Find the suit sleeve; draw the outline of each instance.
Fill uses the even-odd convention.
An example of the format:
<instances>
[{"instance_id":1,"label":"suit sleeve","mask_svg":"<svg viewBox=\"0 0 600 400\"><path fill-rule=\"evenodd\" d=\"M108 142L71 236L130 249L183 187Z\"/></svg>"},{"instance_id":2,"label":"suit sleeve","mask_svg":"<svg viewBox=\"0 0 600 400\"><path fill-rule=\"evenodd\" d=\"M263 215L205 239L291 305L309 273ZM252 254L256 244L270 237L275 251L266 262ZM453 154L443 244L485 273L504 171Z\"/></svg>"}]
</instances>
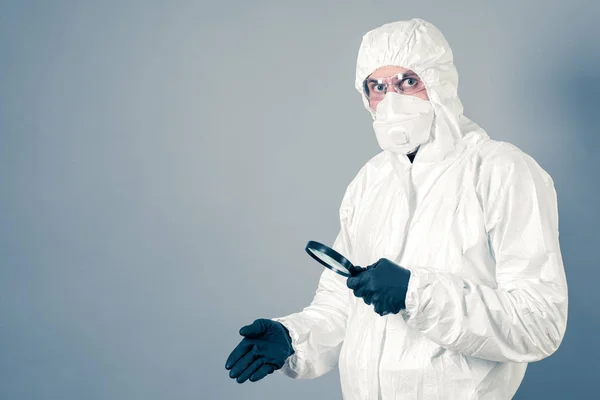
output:
<instances>
[{"instance_id":1,"label":"suit sleeve","mask_svg":"<svg viewBox=\"0 0 600 400\"><path fill-rule=\"evenodd\" d=\"M560 345L566 328L568 301L566 279L559 245L557 201L552 180L533 159L511 145L502 144L492 162L482 168L478 188L484 212L490 250L496 262L496 287L486 286L444 271L425 268L412 271L407 293L406 308L402 313L408 325L419 331L441 346L464 355L502 362L531 362L540 360L554 353Z\"/></svg>"},{"instance_id":2,"label":"suit sleeve","mask_svg":"<svg viewBox=\"0 0 600 400\"><path fill-rule=\"evenodd\" d=\"M295 379L304 378L314 378L325 374L337 365L342 344L345 337L350 301L350 292L346 285L345 278L324 267L312 303L300 312L283 317L272 319L283 324L289 331L295 353L287 359L285 364L280 371L284 374ZM349 232L354 208L352 204L356 197L350 185L344 196L340 209L340 230L332 247L341 254L351 259L352 251Z\"/></svg>"}]
</instances>

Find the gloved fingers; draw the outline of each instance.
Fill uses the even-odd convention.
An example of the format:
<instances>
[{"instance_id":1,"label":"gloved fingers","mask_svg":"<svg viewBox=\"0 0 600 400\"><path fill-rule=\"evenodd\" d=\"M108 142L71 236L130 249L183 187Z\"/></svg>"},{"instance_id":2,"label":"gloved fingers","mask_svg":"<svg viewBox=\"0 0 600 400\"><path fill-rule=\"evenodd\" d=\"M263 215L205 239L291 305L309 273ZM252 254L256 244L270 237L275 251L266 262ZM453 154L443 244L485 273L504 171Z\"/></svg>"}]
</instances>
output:
<instances>
[{"instance_id":1,"label":"gloved fingers","mask_svg":"<svg viewBox=\"0 0 600 400\"><path fill-rule=\"evenodd\" d=\"M354 295L358 298L360 298L364 300L368 293L367 289L365 287L361 287L359 286L358 288L353 290Z\"/></svg>"},{"instance_id":2,"label":"gloved fingers","mask_svg":"<svg viewBox=\"0 0 600 400\"><path fill-rule=\"evenodd\" d=\"M251 350L244 355L233 367L230 372L229 376L232 378L236 378L240 376L254 361L257 357L254 345Z\"/></svg>"},{"instance_id":3,"label":"gloved fingers","mask_svg":"<svg viewBox=\"0 0 600 400\"><path fill-rule=\"evenodd\" d=\"M366 274L364 273L368 270L361 271L358 275L349 277L346 281L347 285L347 287L353 290L360 287L363 283L365 279Z\"/></svg>"},{"instance_id":4,"label":"gloved fingers","mask_svg":"<svg viewBox=\"0 0 600 400\"><path fill-rule=\"evenodd\" d=\"M272 364L267 364L263 365L257 370L252 374L249 380L252 382L255 382L274 372L276 368L277 367Z\"/></svg>"},{"instance_id":5,"label":"gloved fingers","mask_svg":"<svg viewBox=\"0 0 600 400\"><path fill-rule=\"evenodd\" d=\"M374 297L374 293L369 291L367 291L365 290L361 297L363 298L364 302L368 305L374 304L373 303Z\"/></svg>"},{"instance_id":6,"label":"gloved fingers","mask_svg":"<svg viewBox=\"0 0 600 400\"><path fill-rule=\"evenodd\" d=\"M379 301L379 293L375 293L373 296L373 308L377 314L382 315L383 315L384 308L382 303L383 302Z\"/></svg>"},{"instance_id":7,"label":"gloved fingers","mask_svg":"<svg viewBox=\"0 0 600 400\"><path fill-rule=\"evenodd\" d=\"M371 298L373 294L375 291L373 287L372 283L370 279L363 279L362 281L358 282L354 288L352 289L355 296L358 297L363 298L367 297Z\"/></svg>"},{"instance_id":8,"label":"gloved fingers","mask_svg":"<svg viewBox=\"0 0 600 400\"><path fill-rule=\"evenodd\" d=\"M349 271L351 275L351 277L355 277L359 275L361 273L367 270L368 269L363 267L357 266L353 266Z\"/></svg>"},{"instance_id":9,"label":"gloved fingers","mask_svg":"<svg viewBox=\"0 0 600 400\"><path fill-rule=\"evenodd\" d=\"M381 316L384 316L394 312L393 306L392 304L380 301L379 300L378 296L376 295L373 300L375 312Z\"/></svg>"},{"instance_id":10,"label":"gloved fingers","mask_svg":"<svg viewBox=\"0 0 600 400\"><path fill-rule=\"evenodd\" d=\"M263 366L265 362L263 358L259 358L257 359L256 359L241 373L237 379L237 383L242 383L249 379L257 370Z\"/></svg>"},{"instance_id":11,"label":"gloved fingers","mask_svg":"<svg viewBox=\"0 0 600 400\"><path fill-rule=\"evenodd\" d=\"M252 349L253 345L251 342L244 338L238 345L231 353L226 361L225 368L229 370L243 357Z\"/></svg>"},{"instance_id":12,"label":"gloved fingers","mask_svg":"<svg viewBox=\"0 0 600 400\"><path fill-rule=\"evenodd\" d=\"M352 276L347 278L346 281L347 287L352 290L353 290L357 283L360 275L356 275L358 276Z\"/></svg>"},{"instance_id":13,"label":"gloved fingers","mask_svg":"<svg viewBox=\"0 0 600 400\"><path fill-rule=\"evenodd\" d=\"M241 336L252 337L259 337L263 335L267 331L268 327L268 320L262 319L256 319L252 324L242 327L239 332Z\"/></svg>"},{"instance_id":14,"label":"gloved fingers","mask_svg":"<svg viewBox=\"0 0 600 400\"><path fill-rule=\"evenodd\" d=\"M367 295L368 297L368 292L365 287L360 287L357 289L353 290L353 292L355 296L364 300Z\"/></svg>"}]
</instances>

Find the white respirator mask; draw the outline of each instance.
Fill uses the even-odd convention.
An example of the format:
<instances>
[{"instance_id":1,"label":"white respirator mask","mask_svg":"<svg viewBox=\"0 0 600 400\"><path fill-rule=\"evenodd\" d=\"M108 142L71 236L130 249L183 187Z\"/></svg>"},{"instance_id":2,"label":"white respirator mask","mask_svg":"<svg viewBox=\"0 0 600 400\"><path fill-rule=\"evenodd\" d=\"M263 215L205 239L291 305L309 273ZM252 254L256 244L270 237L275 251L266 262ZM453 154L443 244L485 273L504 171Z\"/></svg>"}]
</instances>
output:
<instances>
[{"instance_id":1,"label":"white respirator mask","mask_svg":"<svg viewBox=\"0 0 600 400\"><path fill-rule=\"evenodd\" d=\"M411 95L405 95L392 92L388 92L382 101L378 104L373 125L377 140L382 149L396 153L407 154L429 140L434 116L434 111L430 102Z\"/></svg>"}]
</instances>

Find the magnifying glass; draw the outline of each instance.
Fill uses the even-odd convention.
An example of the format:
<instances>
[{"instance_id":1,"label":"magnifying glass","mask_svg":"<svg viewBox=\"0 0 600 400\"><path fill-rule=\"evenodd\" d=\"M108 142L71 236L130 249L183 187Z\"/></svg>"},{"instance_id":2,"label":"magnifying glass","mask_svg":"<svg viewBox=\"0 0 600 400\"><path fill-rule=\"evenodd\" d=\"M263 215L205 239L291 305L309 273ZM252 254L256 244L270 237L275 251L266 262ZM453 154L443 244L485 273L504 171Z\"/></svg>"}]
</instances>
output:
<instances>
[{"instance_id":1,"label":"magnifying glass","mask_svg":"<svg viewBox=\"0 0 600 400\"><path fill-rule=\"evenodd\" d=\"M313 241L309 241L306 246L305 250L311 257L327 268L340 275L347 277L355 276L361 269L356 267L346 258L331 248L318 242Z\"/></svg>"}]
</instances>

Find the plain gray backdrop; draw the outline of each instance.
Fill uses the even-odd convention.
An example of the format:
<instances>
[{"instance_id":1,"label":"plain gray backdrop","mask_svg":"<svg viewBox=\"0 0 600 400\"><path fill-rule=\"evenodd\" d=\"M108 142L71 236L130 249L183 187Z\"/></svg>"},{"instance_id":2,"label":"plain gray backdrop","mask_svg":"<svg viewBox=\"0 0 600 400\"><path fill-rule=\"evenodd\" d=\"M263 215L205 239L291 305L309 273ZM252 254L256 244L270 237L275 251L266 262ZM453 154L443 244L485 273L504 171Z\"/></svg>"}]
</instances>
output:
<instances>
[{"instance_id":1,"label":"plain gray backdrop","mask_svg":"<svg viewBox=\"0 0 600 400\"><path fill-rule=\"evenodd\" d=\"M559 202L561 243L570 292L570 312L567 333L556 355L530 366L516 399L591 399L600 393L600 298L599 227L600 181L598 100L600 96L600 4L596 1L347 1L32 1L0 1L0 400L64 399L205 399L341 399L337 370L315 380L295 381L276 373L259 382L240 385L229 378L223 364L240 339L238 329L257 318L281 316L300 310L311 301L322 269L303 250L308 239L332 243L339 227L338 208L346 187L362 165L379 151L369 116L353 86L357 51L363 34L386 22L419 17L434 23L451 43L460 77L459 93L467 115L482 126L492 138L511 142L533 156L555 181Z\"/></svg>"}]
</instances>

